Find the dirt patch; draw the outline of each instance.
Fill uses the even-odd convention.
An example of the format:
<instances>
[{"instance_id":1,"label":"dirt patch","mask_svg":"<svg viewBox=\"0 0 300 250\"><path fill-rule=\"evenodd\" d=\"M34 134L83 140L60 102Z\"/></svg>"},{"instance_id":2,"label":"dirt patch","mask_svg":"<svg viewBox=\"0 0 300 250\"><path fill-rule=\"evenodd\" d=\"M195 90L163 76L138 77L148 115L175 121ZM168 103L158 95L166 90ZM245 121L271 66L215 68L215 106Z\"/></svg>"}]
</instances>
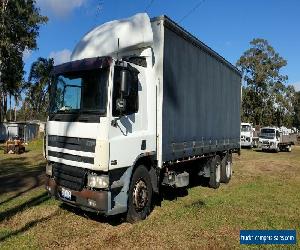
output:
<instances>
[{"instance_id":1,"label":"dirt patch","mask_svg":"<svg viewBox=\"0 0 300 250\"><path fill-rule=\"evenodd\" d=\"M43 185L45 182L45 175L44 166L42 167L37 167L37 169L36 169L22 173L12 174L8 176L0 176L0 195L6 193L13 192L17 192L19 196L20 194L28 191L36 187Z\"/></svg>"},{"instance_id":2,"label":"dirt patch","mask_svg":"<svg viewBox=\"0 0 300 250\"><path fill-rule=\"evenodd\" d=\"M22 192L26 190L29 191L29 190L42 185L45 183L45 175L44 171L35 171L28 174L20 175L20 174L13 176L8 177L10 178L1 178L0 176L0 194L8 192Z\"/></svg>"},{"instance_id":3,"label":"dirt patch","mask_svg":"<svg viewBox=\"0 0 300 250\"><path fill-rule=\"evenodd\" d=\"M0 150L0 194L11 193L15 193L15 196L17 196L28 191L45 183L45 159L43 158L41 141L37 140L30 143L25 153L18 155L3 154Z\"/></svg>"},{"instance_id":4,"label":"dirt patch","mask_svg":"<svg viewBox=\"0 0 300 250\"><path fill-rule=\"evenodd\" d=\"M287 152L273 153L266 152L262 152L258 150L243 150L241 157L235 156L234 159L234 165L241 169L240 174L244 176L259 176L263 175L272 176L276 176L282 174L292 176L296 174L299 170L299 160L300 162L299 147L294 146L291 153Z\"/></svg>"}]
</instances>

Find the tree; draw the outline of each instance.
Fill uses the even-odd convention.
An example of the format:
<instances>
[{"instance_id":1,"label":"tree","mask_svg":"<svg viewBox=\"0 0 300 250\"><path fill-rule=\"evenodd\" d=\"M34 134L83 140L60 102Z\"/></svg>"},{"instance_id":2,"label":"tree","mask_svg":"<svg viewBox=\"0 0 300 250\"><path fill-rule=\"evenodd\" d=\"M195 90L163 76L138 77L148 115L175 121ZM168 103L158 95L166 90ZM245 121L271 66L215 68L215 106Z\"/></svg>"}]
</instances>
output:
<instances>
[{"instance_id":1,"label":"tree","mask_svg":"<svg viewBox=\"0 0 300 250\"><path fill-rule=\"evenodd\" d=\"M276 83L272 89L271 96L271 97L274 101L273 112L274 112L272 125L273 124L279 127L282 126L291 127L293 122L294 112L295 94L295 90L293 86L289 85L285 85L281 83Z\"/></svg>"},{"instance_id":2,"label":"tree","mask_svg":"<svg viewBox=\"0 0 300 250\"><path fill-rule=\"evenodd\" d=\"M1 3L0 32L1 36L0 43L0 122L3 116L6 112L7 108L7 96L12 95L17 98L20 93L20 89L22 85L23 75L23 65L22 56L25 49L32 50L37 48L36 39L39 33L39 25L46 22L47 18L39 14L39 9L34 5L36 4L35 0L2 0Z\"/></svg>"},{"instance_id":3,"label":"tree","mask_svg":"<svg viewBox=\"0 0 300 250\"><path fill-rule=\"evenodd\" d=\"M261 39L253 39L250 43L251 47L241 56L237 63L237 67L242 71L245 84L243 87L242 114L242 119L258 125L275 125L279 126L284 125L290 125L292 120L293 111L291 99L293 99L295 91L291 86L286 86L285 84L288 78L287 76L280 73L281 68L287 65L287 61L279 55L269 43L267 40Z\"/></svg>"},{"instance_id":4,"label":"tree","mask_svg":"<svg viewBox=\"0 0 300 250\"><path fill-rule=\"evenodd\" d=\"M23 85L22 78L23 80L23 65L22 56L20 52L12 50L9 54L3 56L5 57L9 57L9 60L6 60L6 63L2 65L2 72L5 72L2 76L2 83L4 83L0 85L0 99L2 99L2 104L0 101L0 109L1 111L2 109L2 116L7 113L7 100L9 95L10 98L13 96L16 102L18 100L21 94L22 89ZM1 109L1 106L4 107Z\"/></svg>"},{"instance_id":5,"label":"tree","mask_svg":"<svg viewBox=\"0 0 300 250\"><path fill-rule=\"evenodd\" d=\"M52 79L51 72L53 68L54 62L52 58L48 59L39 57L32 65L30 71L28 82L26 85L26 94L25 105L24 110L29 109L30 111L28 115L30 119L34 119L45 120L47 115L47 109L49 102L49 91L50 83Z\"/></svg>"},{"instance_id":6,"label":"tree","mask_svg":"<svg viewBox=\"0 0 300 250\"><path fill-rule=\"evenodd\" d=\"M299 129L300 129L300 91L298 91L297 93L296 91L294 102L294 113L293 122L293 126Z\"/></svg>"}]
</instances>

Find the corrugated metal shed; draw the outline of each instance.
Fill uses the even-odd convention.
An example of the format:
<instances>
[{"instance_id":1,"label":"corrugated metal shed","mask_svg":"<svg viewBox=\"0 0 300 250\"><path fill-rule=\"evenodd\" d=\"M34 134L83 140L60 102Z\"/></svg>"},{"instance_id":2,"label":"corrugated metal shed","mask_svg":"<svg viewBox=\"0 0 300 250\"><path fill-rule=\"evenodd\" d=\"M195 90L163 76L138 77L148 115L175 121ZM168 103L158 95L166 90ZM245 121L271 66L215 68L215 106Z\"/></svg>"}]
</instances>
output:
<instances>
[{"instance_id":1,"label":"corrugated metal shed","mask_svg":"<svg viewBox=\"0 0 300 250\"><path fill-rule=\"evenodd\" d=\"M38 137L39 133L39 125L38 123L28 122L3 122L5 123L0 123L0 141L4 141L8 139L12 138L16 136L23 138L26 142L34 139Z\"/></svg>"}]
</instances>

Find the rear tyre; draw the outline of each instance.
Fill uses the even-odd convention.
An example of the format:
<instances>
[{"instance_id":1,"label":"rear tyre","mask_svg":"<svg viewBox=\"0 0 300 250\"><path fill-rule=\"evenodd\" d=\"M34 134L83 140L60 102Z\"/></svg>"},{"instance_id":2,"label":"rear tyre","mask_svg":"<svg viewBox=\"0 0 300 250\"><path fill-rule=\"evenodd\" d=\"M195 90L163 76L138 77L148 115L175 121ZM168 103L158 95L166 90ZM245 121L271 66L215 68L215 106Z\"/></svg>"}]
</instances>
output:
<instances>
[{"instance_id":1,"label":"rear tyre","mask_svg":"<svg viewBox=\"0 0 300 250\"><path fill-rule=\"evenodd\" d=\"M128 194L128 209L126 219L128 222L133 223L145 219L149 215L151 211L152 197L153 192L150 178L149 173L146 167L141 165L136 168L133 174Z\"/></svg>"},{"instance_id":2,"label":"rear tyre","mask_svg":"<svg viewBox=\"0 0 300 250\"><path fill-rule=\"evenodd\" d=\"M230 180L232 175L232 155L231 153L227 153L223 158L221 162L221 180L219 180L223 183L229 183Z\"/></svg>"},{"instance_id":3,"label":"rear tyre","mask_svg":"<svg viewBox=\"0 0 300 250\"><path fill-rule=\"evenodd\" d=\"M216 155L217 156L213 157L210 163L210 176L209 185L210 187L215 189L219 188L220 184L221 176L221 161L220 156Z\"/></svg>"}]
</instances>

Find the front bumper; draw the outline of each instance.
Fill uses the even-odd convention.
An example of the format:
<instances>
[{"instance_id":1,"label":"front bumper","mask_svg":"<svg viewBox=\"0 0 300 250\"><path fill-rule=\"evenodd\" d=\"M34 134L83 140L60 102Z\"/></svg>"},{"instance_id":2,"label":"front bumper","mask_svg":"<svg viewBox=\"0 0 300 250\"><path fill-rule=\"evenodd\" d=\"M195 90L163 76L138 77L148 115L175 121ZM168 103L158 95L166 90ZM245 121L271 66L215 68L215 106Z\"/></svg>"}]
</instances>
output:
<instances>
[{"instance_id":1,"label":"front bumper","mask_svg":"<svg viewBox=\"0 0 300 250\"><path fill-rule=\"evenodd\" d=\"M276 145L272 144L273 145L260 143L259 142L258 147L264 150L275 150L276 149Z\"/></svg>"},{"instance_id":2,"label":"front bumper","mask_svg":"<svg viewBox=\"0 0 300 250\"><path fill-rule=\"evenodd\" d=\"M252 146L252 143L248 141L242 141L241 139L241 146L244 147L248 147Z\"/></svg>"},{"instance_id":3,"label":"front bumper","mask_svg":"<svg viewBox=\"0 0 300 250\"><path fill-rule=\"evenodd\" d=\"M91 211L96 211L105 214L107 214L109 209L110 200L110 196L108 191L95 191L83 188L82 191L76 191L70 190L72 195L71 194L71 199L66 199L62 197L61 193L62 187L58 185L57 184L54 179L47 176L46 185L46 191L47 189L49 195L55 197L55 198L73 206L79 207L84 210Z\"/></svg>"}]
</instances>

